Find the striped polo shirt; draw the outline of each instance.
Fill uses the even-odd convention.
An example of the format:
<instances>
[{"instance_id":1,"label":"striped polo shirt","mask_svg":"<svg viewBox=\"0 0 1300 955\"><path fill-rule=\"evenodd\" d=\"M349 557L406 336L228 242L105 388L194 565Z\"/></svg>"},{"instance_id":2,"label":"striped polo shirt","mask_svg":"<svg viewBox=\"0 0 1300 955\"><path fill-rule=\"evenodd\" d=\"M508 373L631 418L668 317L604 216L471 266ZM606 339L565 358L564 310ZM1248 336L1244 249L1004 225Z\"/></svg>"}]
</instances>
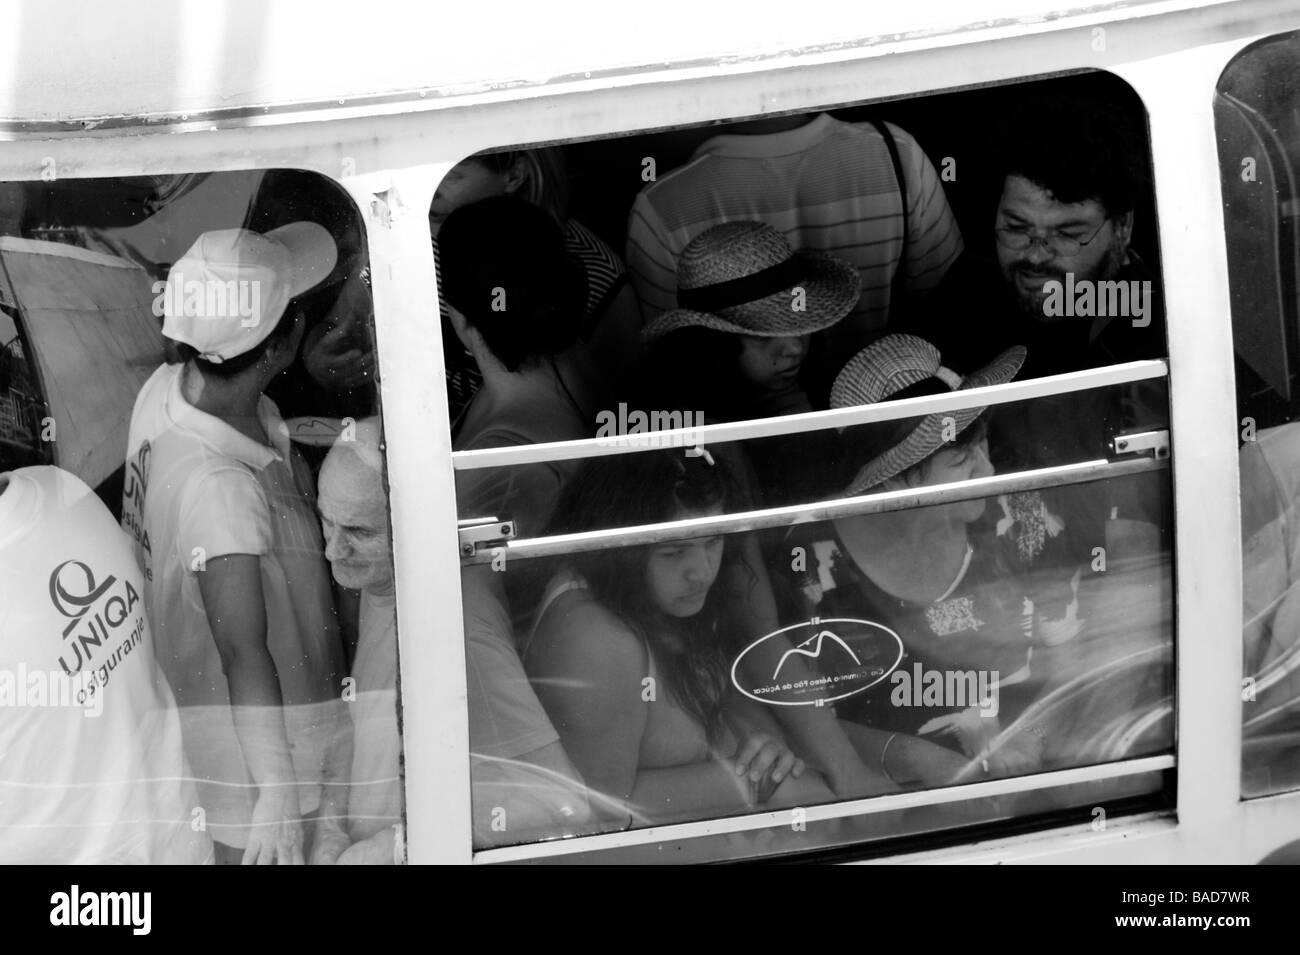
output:
<instances>
[{"instance_id":1,"label":"striped polo shirt","mask_svg":"<svg viewBox=\"0 0 1300 955\"><path fill-rule=\"evenodd\" d=\"M761 220L782 232L795 250L810 249L832 253L856 265L862 277L861 299L849 317L825 333L829 351L845 360L884 331L889 312L891 283L902 260L908 290L923 294L936 286L964 245L935 170L913 137L890 123L902 161L908 192L908 249L904 257L902 205L894 170L884 138L871 124L849 124L824 113L800 128L771 134L717 136L700 145L691 161L643 189L630 212L627 262L646 322L676 305L676 262L684 247L701 232L724 221Z\"/></svg>"}]
</instances>

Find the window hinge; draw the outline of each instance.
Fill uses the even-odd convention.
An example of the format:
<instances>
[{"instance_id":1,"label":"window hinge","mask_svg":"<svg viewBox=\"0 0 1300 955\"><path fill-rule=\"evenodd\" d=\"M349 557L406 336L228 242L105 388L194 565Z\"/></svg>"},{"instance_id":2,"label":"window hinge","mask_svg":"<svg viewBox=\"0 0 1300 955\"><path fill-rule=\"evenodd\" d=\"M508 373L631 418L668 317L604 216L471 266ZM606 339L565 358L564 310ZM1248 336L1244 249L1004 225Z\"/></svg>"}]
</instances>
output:
<instances>
[{"instance_id":1,"label":"window hinge","mask_svg":"<svg viewBox=\"0 0 1300 955\"><path fill-rule=\"evenodd\" d=\"M502 545L515 537L515 524L511 521L501 521L494 517L474 518L458 521L459 551L462 557L471 557L480 550Z\"/></svg>"},{"instance_id":2,"label":"window hinge","mask_svg":"<svg viewBox=\"0 0 1300 955\"><path fill-rule=\"evenodd\" d=\"M1148 431L1128 432L1117 435L1110 440L1111 454L1115 456L1136 455L1151 456L1158 460L1167 459L1170 454L1168 430L1161 429Z\"/></svg>"}]
</instances>

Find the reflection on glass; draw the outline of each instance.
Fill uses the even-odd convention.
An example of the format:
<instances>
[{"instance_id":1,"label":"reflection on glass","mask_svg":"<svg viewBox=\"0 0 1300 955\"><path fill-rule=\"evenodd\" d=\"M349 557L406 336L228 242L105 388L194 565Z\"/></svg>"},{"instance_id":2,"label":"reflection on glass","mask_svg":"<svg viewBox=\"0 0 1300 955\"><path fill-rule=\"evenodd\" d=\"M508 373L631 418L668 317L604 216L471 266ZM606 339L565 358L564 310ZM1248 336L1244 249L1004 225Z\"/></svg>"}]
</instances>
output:
<instances>
[{"instance_id":1,"label":"reflection on glass","mask_svg":"<svg viewBox=\"0 0 1300 955\"><path fill-rule=\"evenodd\" d=\"M1300 593L1293 569L1300 557L1300 537L1295 533L1300 486L1295 479L1300 465L1300 424L1290 424L1257 432L1256 439L1243 445L1240 458L1243 535L1243 636L1244 640L1243 689L1243 790L1248 797L1300 787Z\"/></svg>"},{"instance_id":2,"label":"reflection on glass","mask_svg":"<svg viewBox=\"0 0 1300 955\"><path fill-rule=\"evenodd\" d=\"M1218 85L1215 105L1229 270L1238 397L1243 560L1243 795L1248 798L1300 788L1300 622L1295 615L1295 510L1300 414L1300 338L1300 312L1294 290L1300 277L1300 233L1296 232L1297 172L1300 166L1296 104L1300 101L1300 34L1292 33L1266 39L1246 49L1227 66Z\"/></svg>"},{"instance_id":3,"label":"reflection on glass","mask_svg":"<svg viewBox=\"0 0 1300 955\"><path fill-rule=\"evenodd\" d=\"M1163 527L1125 517L1106 521L1097 536L1066 521L1081 496L1092 506L1126 493L1132 477L818 522L800 522L783 530L717 535L465 568L466 614L478 624L471 641L491 631L501 683L471 680L471 733L485 739L503 723L494 710L518 715L516 755L548 745L557 758L543 788L516 771L513 791L551 800L530 817L531 832L509 825L510 803L483 806L477 769L475 802L490 832L494 808L508 822L491 837L491 844L769 809L806 807L836 800L1065 768L1169 751L1172 747L1172 573ZM698 455L662 450L593 459L562 493L550 531L560 533L706 517L746 509L736 447ZM987 432L977 419L953 442L872 483L876 490L964 480L989 473ZM862 822L851 838L884 838L902 832L897 822ZM1063 808L1096 792L1023 802L1024 812ZM516 594L527 593L527 624L512 631L506 604ZM983 818L984 810L938 811L939 828ZM1167 473L1150 472L1144 491L1167 504Z\"/></svg>"},{"instance_id":4,"label":"reflection on glass","mask_svg":"<svg viewBox=\"0 0 1300 955\"><path fill-rule=\"evenodd\" d=\"M53 665L69 675L95 675L107 705L134 685L122 674L130 648L146 646L166 684L164 724L178 727L186 765L172 774L195 784L182 809L188 826L214 844L217 862L392 861L402 856L395 624L379 421L365 418L375 407L364 233L355 207L340 188L315 174L275 170L122 180L74 180L3 187L12 210L0 246L5 281L0 300L19 306L1 318L0 386L29 397L26 405L9 402L0 437L6 456L38 426L42 452L93 489L127 534L140 578L136 587L123 568L108 574L83 561L43 570L67 626ZM175 814L140 784L135 813L163 824ZM134 614L145 618L124 647L109 633ZM136 588L126 609L110 592L115 580ZM102 785L114 775L88 773L78 784ZM318 474L331 444L330 467Z\"/></svg>"}]
</instances>

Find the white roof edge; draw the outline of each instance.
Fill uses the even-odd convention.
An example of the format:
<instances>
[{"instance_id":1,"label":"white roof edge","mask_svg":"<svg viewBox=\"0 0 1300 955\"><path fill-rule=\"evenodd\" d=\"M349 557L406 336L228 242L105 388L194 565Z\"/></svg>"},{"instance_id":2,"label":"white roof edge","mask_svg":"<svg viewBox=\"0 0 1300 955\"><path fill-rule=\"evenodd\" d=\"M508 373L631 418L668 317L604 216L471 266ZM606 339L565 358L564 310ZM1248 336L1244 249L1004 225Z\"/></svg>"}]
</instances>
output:
<instances>
[{"instance_id":1,"label":"white roof edge","mask_svg":"<svg viewBox=\"0 0 1300 955\"><path fill-rule=\"evenodd\" d=\"M49 0L12 9L0 18L0 128L84 132L103 127L170 125L224 119L246 122L278 112L383 113L403 108L435 109L598 86L617 86L698 71L726 72L765 68L783 59L833 60L935 45L1214 7L1265 8L1261 0L1082 0L1065 4L1049 0L918 0L889 9L845 7L841 0L716 0L654 0L644 23L632 23L625 8L599 0L560 0L545 9L533 0L495 0L489 23L474 17L482 8L449 4L409 6L397 0L319 0L309 8L286 0L208 0L160 8L146 0ZM607 32L611 9L621 29ZM76 32L66 28L72 18L81 22Z\"/></svg>"}]
</instances>

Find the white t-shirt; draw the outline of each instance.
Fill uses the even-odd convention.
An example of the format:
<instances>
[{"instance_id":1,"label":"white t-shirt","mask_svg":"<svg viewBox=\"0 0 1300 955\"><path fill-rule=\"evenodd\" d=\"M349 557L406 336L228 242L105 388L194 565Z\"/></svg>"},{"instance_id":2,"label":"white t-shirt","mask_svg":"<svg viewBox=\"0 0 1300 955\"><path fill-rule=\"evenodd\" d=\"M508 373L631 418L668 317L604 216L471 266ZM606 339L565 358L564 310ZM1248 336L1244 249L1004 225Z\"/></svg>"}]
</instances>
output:
<instances>
[{"instance_id":1,"label":"white t-shirt","mask_svg":"<svg viewBox=\"0 0 1300 955\"><path fill-rule=\"evenodd\" d=\"M201 863L213 859L209 834L193 824L198 803L183 754L180 723L170 690L154 659L154 642L145 613L142 580L126 540L107 509L80 479L55 467L31 467L9 472L7 489L0 493L0 862L32 864Z\"/></svg>"},{"instance_id":2,"label":"white t-shirt","mask_svg":"<svg viewBox=\"0 0 1300 955\"><path fill-rule=\"evenodd\" d=\"M225 555L257 555L260 559L269 649L276 666L284 705L283 716L299 789L300 810L307 814L318 807L325 756L339 713L344 665L309 467L292 448L274 403L263 396L259 406L259 419L274 448L255 442L223 421L190 405L181 394L181 365L163 365L150 377L137 397L129 433L122 524L133 536L145 578L145 603L156 634L158 657L181 709L187 755L200 785L200 795L214 839L231 846L244 846L256 792L234 724L228 684L203 604L198 576L212 560Z\"/></svg>"},{"instance_id":3,"label":"white t-shirt","mask_svg":"<svg viewBox=\"0 0 1300 955\"><path fill-rule=\"evenodd\" d=\"M348 802L348 834L355 843L401 822L400 742L397 718L397 659L395 595L375 595L363 590L360 607L360 631L352 675L355 681L356 697L350 708L353 720L353 751Z\"/></svg>"}]
</instances>

